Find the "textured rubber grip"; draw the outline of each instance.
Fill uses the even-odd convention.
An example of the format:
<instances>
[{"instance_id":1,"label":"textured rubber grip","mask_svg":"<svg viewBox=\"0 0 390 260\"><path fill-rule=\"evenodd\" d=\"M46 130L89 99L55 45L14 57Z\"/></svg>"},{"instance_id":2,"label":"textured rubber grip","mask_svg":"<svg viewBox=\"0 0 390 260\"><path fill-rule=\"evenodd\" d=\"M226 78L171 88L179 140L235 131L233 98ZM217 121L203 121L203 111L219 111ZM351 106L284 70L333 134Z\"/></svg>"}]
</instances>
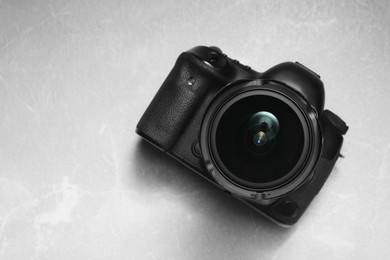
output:
<instances>
[{"instance_id":1,"label":"textured rubber grip","mask_svg":"<svg viewBox=\"0 0 390 260\"><path fill-rule=\"evenodd\" d=\"M200 59L189 53L185 52L180 55L175 64L172 70L162 85L137 125L137 133L161 149L165 151L169 150L178 138L191 119L193 114L197 109L204 97L211 88L220 87L228 83L226 79L223 78L213 71L212 67L206 64Z\"/></svg>"}]
</instances>

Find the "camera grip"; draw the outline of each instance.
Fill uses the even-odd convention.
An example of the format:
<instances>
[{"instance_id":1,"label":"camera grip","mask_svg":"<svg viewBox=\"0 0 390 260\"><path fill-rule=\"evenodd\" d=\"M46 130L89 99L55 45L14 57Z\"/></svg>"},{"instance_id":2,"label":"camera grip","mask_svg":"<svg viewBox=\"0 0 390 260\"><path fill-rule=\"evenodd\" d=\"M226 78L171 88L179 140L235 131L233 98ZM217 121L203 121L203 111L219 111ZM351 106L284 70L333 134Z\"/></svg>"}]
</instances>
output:
<instances>
[{"instance_id":1,"label":"camera grip","mask_svg":"<svg viewBox=\"0 0 390 260\"><path fill-rule=\"evenodd\" d=\"M198 108L207 93L214 92L212 89L216 91L229 82L228 79L220 75L214 68L190 53L184 52L178 58L172 70L160 88L140 120L137 126L137 133L159 148L164 151L168 151L174 144L188 124L191 119L193 114Z\"/></svg>"}]
</instances>

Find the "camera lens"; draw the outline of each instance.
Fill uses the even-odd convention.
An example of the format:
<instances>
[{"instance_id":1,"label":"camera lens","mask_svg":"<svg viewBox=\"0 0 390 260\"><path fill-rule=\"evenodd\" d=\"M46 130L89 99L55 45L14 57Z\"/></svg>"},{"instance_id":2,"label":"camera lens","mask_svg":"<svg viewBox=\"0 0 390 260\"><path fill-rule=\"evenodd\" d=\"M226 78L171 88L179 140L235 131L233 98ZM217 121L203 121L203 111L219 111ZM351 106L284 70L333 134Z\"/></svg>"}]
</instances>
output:
<instances>
[{"instance_id":1,"label":"camera lens","mask_svg":"<svg viewBox=\"0 0 390 260\"><path fill-rule=\"evenodd\" d=\"M212 178L220 185L233 194L250 199L270 201L269 199L279 197L296 188L300 185L309 177L319 158L322 144L321 134L315 111L298 93L291 88L278 82L260 79L251 81L238 81L228 85L217 94L210 103L204 115L201 127L200 138L200 146L203 161Z\"/></svg>"},{"instance_id":2,"label":"camera lens","mask_svg":"<svg viewBox=\"0 0 390 260\"><path fill-rule=\"evenodd\" d=\"M305 141L304 130L298 109L288 102L275 96L265 94L261 95L247 95L243 97L238 97L232 100L221 110L219 118L215 124L215 155L220 167L226 176L241 185L248 187L256 187L275 186L290 178L302 157Z\"/></svg>"}]
</instances>

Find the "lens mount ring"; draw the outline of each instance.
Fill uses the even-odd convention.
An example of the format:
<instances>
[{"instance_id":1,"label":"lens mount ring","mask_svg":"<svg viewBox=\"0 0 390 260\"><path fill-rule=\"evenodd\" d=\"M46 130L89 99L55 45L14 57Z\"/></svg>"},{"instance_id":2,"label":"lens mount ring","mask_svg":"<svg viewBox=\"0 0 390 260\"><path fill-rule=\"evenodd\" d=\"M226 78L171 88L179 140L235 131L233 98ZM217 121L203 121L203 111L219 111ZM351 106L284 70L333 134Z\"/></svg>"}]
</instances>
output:
<instances>
[{"instance_id":1,"label":"lens mount ring","mask_svg":"<svg viewBox=\"0 0 390 260\"><path fill-rule=\"evenodd\" d=\"M216 182L231 193L241 197L258 200L269 200L283 195L297 188L310 177L316 165L320 154L322 143L322 136L316 113L308 103L297 93L289 87L278 82L267 80L256 80L252 81L237 81L223 88L213 99L205 112L201 126L200 137L199 137L202 156L205 166ZM230 171L224 164L219 155L216 143L216 130L221 119L228 108L238 101L250 96L269 96L287 104L297 115L302 125L304 134L303 151L297 163L284 177L279 179L274 182L260 183L251 183L236 177Z\"/></svg>"}]
</instances>

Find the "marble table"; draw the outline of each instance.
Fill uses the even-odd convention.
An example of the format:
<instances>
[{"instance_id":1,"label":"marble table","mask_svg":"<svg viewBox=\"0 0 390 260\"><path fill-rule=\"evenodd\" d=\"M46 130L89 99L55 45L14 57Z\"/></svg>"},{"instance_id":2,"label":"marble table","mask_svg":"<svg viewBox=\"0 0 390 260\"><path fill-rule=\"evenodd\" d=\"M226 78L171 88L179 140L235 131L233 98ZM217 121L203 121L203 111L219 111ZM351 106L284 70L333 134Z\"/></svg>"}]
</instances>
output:
<instances>
[{"instance_id":1,"label":"marble table","mask_svg":"<svg viewBox=\"0 0 390 260\"><path fill-rule=\"evenodd\" d=\"M390 38L390 1L150 1L129 0L97 1L24 1L2 0L0 4L0 259L346 259L388 259L390 252ZM326 89L326 107L340 115L351 126L341 151L346 158L340 159L327 182L297 225L289 229L280 228L241 203L227 196L188 169L141 140L135 133L135 126L181 52L197 45L217 45L230 56L260 71L284 61L299 61L320 74Z\"/></svg>"}]
</instances>

